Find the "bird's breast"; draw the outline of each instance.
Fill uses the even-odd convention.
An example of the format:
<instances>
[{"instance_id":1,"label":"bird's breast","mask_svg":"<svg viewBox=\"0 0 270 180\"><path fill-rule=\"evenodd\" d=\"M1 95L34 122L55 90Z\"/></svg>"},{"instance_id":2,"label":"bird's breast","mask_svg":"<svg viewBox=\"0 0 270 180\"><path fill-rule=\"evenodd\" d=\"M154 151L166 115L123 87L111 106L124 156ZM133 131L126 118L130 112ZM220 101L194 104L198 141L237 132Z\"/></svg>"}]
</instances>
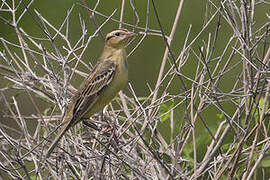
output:
<instances>
[{"instance_id":1,"label":"bird's breast","mask_svg":"<svg viewBox=\"0 0 270 180\"><path fill-rule=\"evenodd\" d=\"M114 76L112 84L115 84L115 86L118 90L119 87L119 90L117 92L126 86L126 85L128 81L128 71L127 64L126 60L124 60L120 63L119 63Z\"/></svg>"},{"instance_id":2,"label":"bird's breast","mask_svg":"<svg viewBox=\"0 0 270 180\"><path fill-rule=\"evenodd\" d=\"M128 81L128 69L127 69L124 61L126 60L124 59L123 58L122 62L119 62L118 61L117 66L114 76L112 80L104 92L103 97L107 99L105 100L107 103L113 99L121 89L125 88L126 85Z\"/></svg>"},{"instance_id":3,"label":"bird's breast","mask_svg":"<svg viewBox=\"0 0 270 180\"><path fill-rule=\"evenodd\" d=\"M121 89L125 88L126 85L128 81L128 70L125 66L124 62L120 62L122 63L118 63L114 76L112 80L104 90L103 90L95 104L84 116L85 117L89 117L93 114L97 112L102 110L106 104L108 104L117 94Z\"/></svg>"}]
</instances>

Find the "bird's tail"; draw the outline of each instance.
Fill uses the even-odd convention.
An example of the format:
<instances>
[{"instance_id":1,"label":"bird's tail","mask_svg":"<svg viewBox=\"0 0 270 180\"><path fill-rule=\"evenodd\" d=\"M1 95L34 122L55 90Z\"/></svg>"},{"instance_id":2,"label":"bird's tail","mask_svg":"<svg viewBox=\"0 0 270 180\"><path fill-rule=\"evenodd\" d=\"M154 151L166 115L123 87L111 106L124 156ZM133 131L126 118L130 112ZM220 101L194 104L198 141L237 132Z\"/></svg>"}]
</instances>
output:
<instances>
[{"instance_id":1,"label":"bird's tail","mask_svg":"<svg viewBox=\"0 0 270 180\"><path fill-rule=\"evenodd\" d=\"M64 123L62 128L60 130L57 135L54 139L52 143L48 149L46 153L45 158L48 158L54 149L57 145L59 141L63 136L67 130L71 127L71 123L70 123L71 121L64 120L63 123Z\"/></svg>"}]
</instances>

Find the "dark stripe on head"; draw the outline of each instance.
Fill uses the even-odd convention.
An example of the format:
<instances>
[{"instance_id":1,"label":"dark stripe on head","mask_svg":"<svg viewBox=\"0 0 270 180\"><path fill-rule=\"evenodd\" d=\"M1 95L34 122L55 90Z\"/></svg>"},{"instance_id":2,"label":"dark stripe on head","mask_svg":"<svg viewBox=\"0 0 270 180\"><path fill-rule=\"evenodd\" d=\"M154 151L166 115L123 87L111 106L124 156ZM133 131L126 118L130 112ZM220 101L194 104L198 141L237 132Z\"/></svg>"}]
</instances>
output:
<instances>
[{"instance_id":1,"label":"dark stripe on head","mask_svg":"<svg viewBox=\"0 0 270 180\"><path fill-rule=\"evenodd\" d=\"M107 42L107 41L113 37L114 37L114 35L110 35L112 36L107 37L105 41Z\"/></svg>"}]
</instances>

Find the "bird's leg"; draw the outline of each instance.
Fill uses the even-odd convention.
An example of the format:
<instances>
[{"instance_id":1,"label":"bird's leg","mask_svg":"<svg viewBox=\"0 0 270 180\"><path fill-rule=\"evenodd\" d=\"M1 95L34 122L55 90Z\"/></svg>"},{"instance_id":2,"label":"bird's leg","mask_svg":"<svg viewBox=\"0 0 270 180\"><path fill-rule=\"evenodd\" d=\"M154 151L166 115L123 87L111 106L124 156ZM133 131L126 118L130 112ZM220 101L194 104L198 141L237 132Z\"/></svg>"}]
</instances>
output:
<instances>
[{"instance_id":1,"label":"bird's leg","mask_svg":"<svg viewBox=\"0 0 270 180\"><path fill-rule=\"evenodd\" d=\"M86 125L86 126L96 130L99 131L101 130L96 124L90 121L89 122L89 118L81 118L84 125Z\"/></svg>"},{"instance_id":2,"label":"bird's leg","mask_svg":"<svg viewBox=\"0 0 270 180\"><path fill-rule=\"evenodd\" d=\"M115 122L109 117L111 116L107 115L102 111L98 114L100 114L100 119L103 123L104 122L106 123L102 125L104 125L101 132L103 132L103 133L108 131L111 130L112 126L112 124Z\"/></svg>"},{"instance_id":3,"label":"bird's leg","mask_svg":"<svg viewBox=\"0 0 270 180\"><path fill-rule=\"evenodd\" d=\"M114 128L115 130L115 126L116 127L114 122L110 116L105 114L106 113L101 112L101 120L104 122L106 122L106 124L104 128L102 128L101 133L102 134L107 135L105 136L111 137L111 134L115 132Z\"/></svg>"},{"instance_id":4,"label":"bird's leg","mask_svg":"<svg viewBox=\"0 0 270 180\"><path fill-rule=\"evenodd\" d=\"M115 131L117 128L115 123L110 116L103 114L105 113L101 113L99 114L100 120L95 121L91 120L88 118L81 118L81 121L82 119L84 125L93 129L100 132L101 135L105 135L108 139L110 145L111 144L112 147L117 150L119 149L118 146L119 142L116 134ZM98 124L100 125L97 125Z\"/></svg>"},{"instance_id":5,"label":"bird's leg","mask_svg":"<svg viewBox=\"0 0 270 180\"><path fill-rule=\"evenodd\" d=\"M118 140L117 136L115 132L116 132L117 127L114 120L108 115L103 113L102 116L102 120L106 122L107 122L107 126L103 129L102 128L101 134L104 134L109 137L109 140L113 147L117 147L118 141Z\"/></svg>"}]
</instances>

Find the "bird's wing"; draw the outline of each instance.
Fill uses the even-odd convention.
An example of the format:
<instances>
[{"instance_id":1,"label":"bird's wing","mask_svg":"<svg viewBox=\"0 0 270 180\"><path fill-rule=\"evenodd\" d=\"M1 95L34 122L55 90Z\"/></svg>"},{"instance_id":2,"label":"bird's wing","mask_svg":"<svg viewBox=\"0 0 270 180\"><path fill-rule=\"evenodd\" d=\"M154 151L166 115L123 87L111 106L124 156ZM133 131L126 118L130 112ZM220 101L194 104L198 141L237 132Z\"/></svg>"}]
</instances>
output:
<instances>
[{"instance_id":1,"label":"bird's wing","mask_svg":"<svg viewBox=\"0 0 270 180\"><path fill-rule=\"evenodd\" d=\"M64 125L60 131L47 151L46 156L47 157L49 157L54 148L56 147L58 142L67 130L73 125L80 121L80 119L87 110L87 109L91 108L98 98L100 93L105 89L112 80L113 77L115 73L116 68L116 64L112 61L108 60L101 62L97 64L95 68L88 78L84 81L77 92L77 94L73 97L72 101L69 106L68 110L68 114L67 114L63 123Z\"/></svg>"},{"instance_id":2,"label":"bird's wing","mask_svg":"<svg viewBox=\"0 0 270 180\"><path fill-rule=\"evenodd\" d=\"M84 114L87 109L91 108L91 107L96 101L101 92L105 89L112 80L115 73L116 67L116 66L115 62L108 60L104 61L103 61L97 65L91 74L83 83L80 87L78 91L78 93L74 100L75 100L74 106L73 109L73 119L75 119L79 118Z\"/></svg>"}]
</instances>

